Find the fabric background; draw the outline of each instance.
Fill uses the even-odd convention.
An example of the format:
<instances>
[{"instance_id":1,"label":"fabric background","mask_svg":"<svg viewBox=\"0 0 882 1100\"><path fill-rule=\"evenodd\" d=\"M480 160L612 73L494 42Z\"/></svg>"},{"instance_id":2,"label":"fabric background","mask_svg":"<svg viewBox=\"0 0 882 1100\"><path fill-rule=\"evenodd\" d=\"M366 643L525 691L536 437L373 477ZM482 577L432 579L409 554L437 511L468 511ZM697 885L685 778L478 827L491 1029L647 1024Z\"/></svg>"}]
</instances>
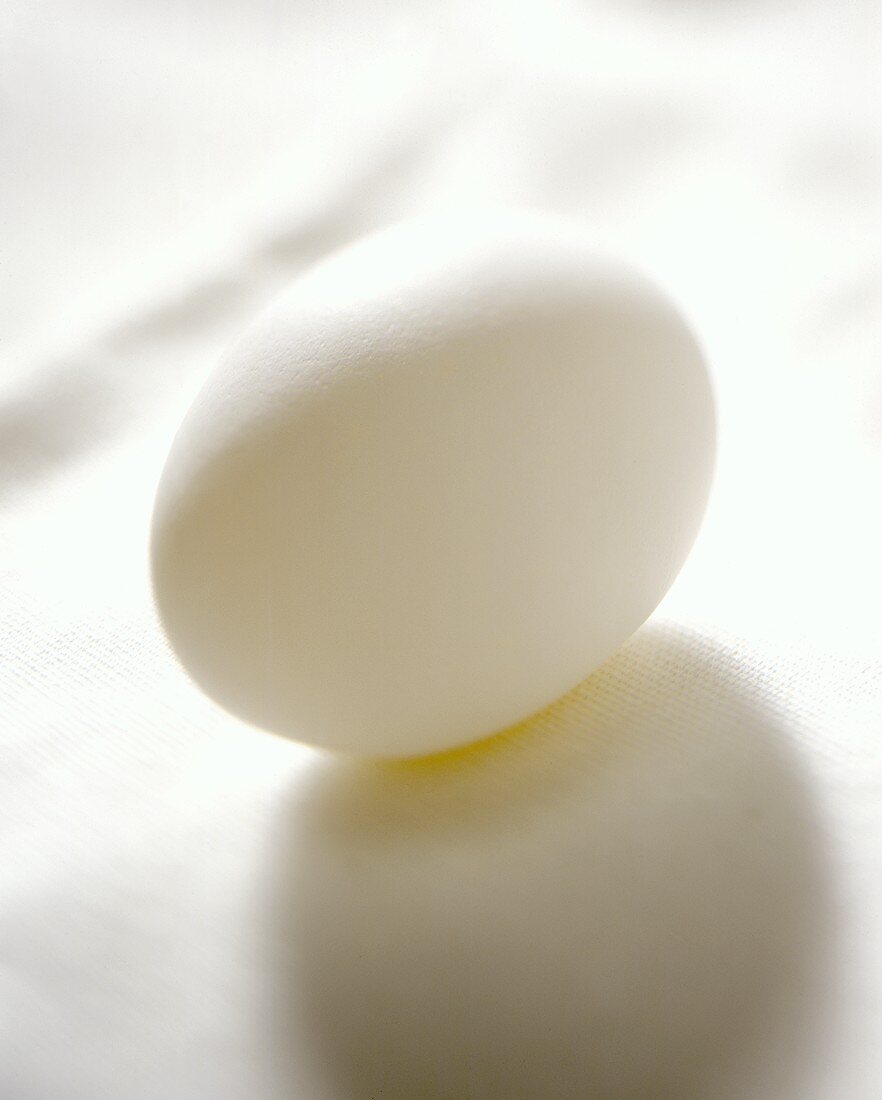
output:
<instances>
[{"instance_id":1,"label":"fabric background","mask_svg":"<svg viewBox=\"0 0 882 1100\"><path fill-rule=\"evenodd\" d=\"M44 0L0 10L0 594L0 1095L6 1100L237 1098L658 1096L868 1098L882 1089L882 585L882 361L882 19L874 0L622 0L420 3ZM328 249L411 211L475 199L524 203L577 217L599 242L653 273L677 298L700 334L715 372L721 419L719 471L707 522L683 574L652 622L599 674L521 732L435 767L357 768L248 729L201 697L172 660L152 614L145 545L155 486L174 427L227 341L274 294Z\"/></svg>"}]
</instances>

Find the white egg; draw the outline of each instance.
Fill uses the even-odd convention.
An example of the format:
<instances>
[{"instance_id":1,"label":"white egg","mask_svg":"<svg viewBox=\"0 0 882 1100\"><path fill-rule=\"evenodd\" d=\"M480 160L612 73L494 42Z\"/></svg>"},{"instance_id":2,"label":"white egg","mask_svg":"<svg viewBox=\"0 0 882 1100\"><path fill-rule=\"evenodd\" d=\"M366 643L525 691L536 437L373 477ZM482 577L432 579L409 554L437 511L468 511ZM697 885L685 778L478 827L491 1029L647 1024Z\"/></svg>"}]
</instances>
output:
<instances>
[{"instance_id":1,"label":"white egg","mask_svg":"<svg viewBox=\"0 0 882 1100\"><path fill-rule=\"evenodd\" d=\"M481 218L437 218L401 225L349 246L312 269L235 344L197 397L174 442L158 492L153 531L153 587L164 627L184 666L203 689L229 710L256 725L315 745L369 755L412 756L453 747L502 729L550 703L601 664L651 613L679 571L700 524L710 486L714 447L713 405L705 364L686 325L662 296L641 278L595 256L576 228L530 214Z\"/></svg>"}]
</instances>

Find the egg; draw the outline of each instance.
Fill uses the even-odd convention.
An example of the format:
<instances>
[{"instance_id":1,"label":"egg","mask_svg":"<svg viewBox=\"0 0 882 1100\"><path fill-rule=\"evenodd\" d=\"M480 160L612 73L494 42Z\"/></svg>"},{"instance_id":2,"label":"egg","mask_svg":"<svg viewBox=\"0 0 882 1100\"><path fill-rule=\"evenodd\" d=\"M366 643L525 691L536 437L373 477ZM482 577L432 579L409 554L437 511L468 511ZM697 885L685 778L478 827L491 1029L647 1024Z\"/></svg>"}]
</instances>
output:
<instances>
[{"instance_id":1,"label":"egg","mask_svg":"<svg viewBox=\"0 0 882 1100\"><path fill-rule=\"evenodd\" d=\"M510 213L427 217L380 231L322 260L247 329L208 378L175 437L159 486L151 534L155 601L170 643L195 682L221 705L254 725L320 747L369 756L410 757L455 747L498 731L541 709L591 673L651 614L679 571L700 526L712 477L715 430L709 374L695 340L679 314L650 281L595 253L579 228L544 215Z\"/></svg>"}]
</instances>

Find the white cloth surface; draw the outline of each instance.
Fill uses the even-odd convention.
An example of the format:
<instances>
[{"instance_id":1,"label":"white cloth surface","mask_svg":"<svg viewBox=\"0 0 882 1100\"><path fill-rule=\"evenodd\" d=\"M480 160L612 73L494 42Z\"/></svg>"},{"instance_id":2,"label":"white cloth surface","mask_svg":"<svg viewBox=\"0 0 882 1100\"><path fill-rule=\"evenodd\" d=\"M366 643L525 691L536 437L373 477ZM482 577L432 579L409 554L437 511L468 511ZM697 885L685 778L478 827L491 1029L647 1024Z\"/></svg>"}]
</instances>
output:
<instances>
[{"instance_id":1,"label":"white cloth surface","mask_svg":"<svg viewBox=\"0 0 882 1100\"><path fill-rule=\"evenodd\" d=\"M705 1096L871 1100L882 1090L882 583L882 362L882 18L874 0L699 0L482 3L150 4L47 0L0 11L0 510L0 1095L6 1100L214 1098ZM524 203L577 217L605 248L641 265L675 295L701 335L715 373L720 411L719 473L707 522L684 572L651 624L603 671L519 735L434 768L357 768L247 728L201 697L172 659L152 612L145 554L152 496L171 436L193 393L237 329L313 259L370 228L434 205L475 200Z\"/></svg>"}]
</instances>

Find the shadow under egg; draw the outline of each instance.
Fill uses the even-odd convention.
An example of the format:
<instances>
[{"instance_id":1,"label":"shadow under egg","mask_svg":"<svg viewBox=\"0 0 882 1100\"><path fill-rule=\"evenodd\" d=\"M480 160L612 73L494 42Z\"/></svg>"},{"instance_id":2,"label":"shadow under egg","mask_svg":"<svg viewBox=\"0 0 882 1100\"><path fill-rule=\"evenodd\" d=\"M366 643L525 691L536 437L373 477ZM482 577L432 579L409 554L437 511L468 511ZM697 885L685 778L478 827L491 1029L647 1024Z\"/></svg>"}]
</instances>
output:
<instances>
[{"instance_id":1,"label":"shadow under egg","mask_svg":"<svg viewBox=\"0 0 882 1100\"><path fill-rule=\"evenodd\" d=\"M812 992L822 980L830 905L811 799L783 719L776 716L755 679L743 676L733 655L680 629L648 627L592 677L544 712L482 744L433 758L393 763L322 762L281 827L270 948L278 980L272 1039L278 1072L292 1083L308 1068L334 1098L481 1100L723 1095L762 1061L775 1062L775 1079L797 1070L804 1044L812 1041Z\"/></svg>"}]
</instances>

